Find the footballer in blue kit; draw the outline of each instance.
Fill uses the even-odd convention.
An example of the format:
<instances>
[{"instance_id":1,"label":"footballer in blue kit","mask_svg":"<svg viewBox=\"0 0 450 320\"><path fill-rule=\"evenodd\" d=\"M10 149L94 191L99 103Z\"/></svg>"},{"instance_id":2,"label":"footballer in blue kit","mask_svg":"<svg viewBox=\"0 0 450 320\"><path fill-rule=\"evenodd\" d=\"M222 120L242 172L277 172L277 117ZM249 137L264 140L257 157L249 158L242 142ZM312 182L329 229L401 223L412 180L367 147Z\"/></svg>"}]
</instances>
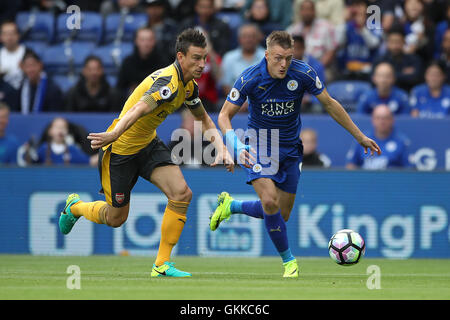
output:
<instances>
[{"instance_id":1,"label":"footballer in blue kit","mask_svg":"<svg viewBox=\"0 0 450 320\"><path fill-rule=\"evenodd\" d=\"M210 230L215 231L223 220L228 220L232 214L245 214L255 218L264 219L264 223L269 236L282 259L284 268L284 277L298 277L299 270L297 261L292 254L287 239L286 225L295 201L296 192L300 174L303 148L299 136L301 128L300 110L303 94L307 92L317 97L326 110L333 118L353 135L366 151L381 154L381 150L373 140L365 136L352 121L347 113L339 103L328 95L323 83L314 70L305 62L293 59L293 40L290 34L284 31L274 31L267 38L265 56L260 63L244 70L233 86L219 114L218 123L225 138L227 147L241 166L247 171L247 183L252 185L259 198L257 201L243 201L235 200L225 191L218 196L218 205L210 220ZM231 120L246 100L248 100L248 126L244 136L240 139L232 128Z\"/></svg>"}]
</instances>

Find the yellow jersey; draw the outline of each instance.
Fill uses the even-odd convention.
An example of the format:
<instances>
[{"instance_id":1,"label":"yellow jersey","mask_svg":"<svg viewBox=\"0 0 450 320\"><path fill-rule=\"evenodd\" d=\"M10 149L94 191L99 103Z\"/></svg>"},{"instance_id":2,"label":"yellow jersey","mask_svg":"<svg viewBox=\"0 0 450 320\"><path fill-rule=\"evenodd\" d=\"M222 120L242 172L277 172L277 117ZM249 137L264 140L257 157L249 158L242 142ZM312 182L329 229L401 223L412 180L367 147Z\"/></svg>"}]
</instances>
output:
<instances>
[{"instance_id":1,"label":"yellow jersey","mask_svg":"<svg viewBox=\"0 0 450 320\"><path fill-rule=\"evenodd\" d=\"M193 109L201 105L198 95L198 86L194 80L191 80L184 85L182 70L177 60L176 62L162 69L155 71L142 81L128 98L118 118L116 118L107 130L108 132L113 130L119 120L139 101L144 101L157 107L146 115L140 118L114 142L112 144L111 152L121 155L130 155L135 154L150 143L156 137L156 129L165 119L169 115L184 105L191 109ZM102 148L106 151L109 145Z\"/></svg>"}]
</instances>

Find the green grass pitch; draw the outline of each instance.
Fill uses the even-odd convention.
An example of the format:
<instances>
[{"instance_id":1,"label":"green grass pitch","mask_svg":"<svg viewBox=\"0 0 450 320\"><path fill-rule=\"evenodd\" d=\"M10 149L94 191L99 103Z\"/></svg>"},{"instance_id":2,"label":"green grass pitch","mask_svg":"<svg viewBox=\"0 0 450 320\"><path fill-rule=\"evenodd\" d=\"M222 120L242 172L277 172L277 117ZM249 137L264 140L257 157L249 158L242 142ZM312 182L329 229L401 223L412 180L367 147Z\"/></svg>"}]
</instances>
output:
<instances>
[{"instance_id":1,"label":"green grass pitch","mask_svg":"<svg viewBox=\"0 0 450 320\"><path fill-rule=\"evenodd\" d=\"M234 300L349 299L450 299L450 259L412 259L406 260L364 259L357 265L349 267L338 266L327 258L298 258L301 272L299 279L283 279L281 262L278 257L244 258L232 257L228 258L194 257L179 256L174 258L176 266L193 274L193 278L150 278L150 270L154 257L116 256L61 257L18 255L0 255L0 299L109 299L192 300ZM369 290L366 285L368 279L367 268L371 265L377 265L381 271L380 289ZM71 265L78 265L81 271L80 289L68 289L66 284L69 276L66 269Z\"/></svg>"}]
</instances>

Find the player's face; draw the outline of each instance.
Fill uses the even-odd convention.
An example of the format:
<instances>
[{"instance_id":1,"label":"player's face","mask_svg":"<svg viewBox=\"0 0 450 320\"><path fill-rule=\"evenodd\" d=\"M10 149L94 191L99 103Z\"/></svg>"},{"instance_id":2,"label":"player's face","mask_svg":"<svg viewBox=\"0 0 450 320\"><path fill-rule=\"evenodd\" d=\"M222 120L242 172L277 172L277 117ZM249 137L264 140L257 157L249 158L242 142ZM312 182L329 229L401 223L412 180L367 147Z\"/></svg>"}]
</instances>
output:
<instances>
[{"instance_id":1,"label":"player's face","mask_svg":"<svg viewBox=\"0 0 450 320\"><path fill-rule=\"evenodd\" d=\"M267 65L268 71L272 78L281 79L285 78L288 69L292 61L293 57L293 48L284 49L284 48L278 45L274 45L267 49L265 54L267 61Z\"/></svg>"},{"instance_id":2,"label":"player's face","mask_svg":"<svg viewBox=\"0 0 450 320\"><path fill-rule=\"evenodd\" d=\"M205 67L207 55L207 48L203 48L194 46L190 46L185 56L182 52L177 53L178 60L182 68L185 80L193 79L197 79L201 77L203 70Z\"/></svg>"}]
</instances>

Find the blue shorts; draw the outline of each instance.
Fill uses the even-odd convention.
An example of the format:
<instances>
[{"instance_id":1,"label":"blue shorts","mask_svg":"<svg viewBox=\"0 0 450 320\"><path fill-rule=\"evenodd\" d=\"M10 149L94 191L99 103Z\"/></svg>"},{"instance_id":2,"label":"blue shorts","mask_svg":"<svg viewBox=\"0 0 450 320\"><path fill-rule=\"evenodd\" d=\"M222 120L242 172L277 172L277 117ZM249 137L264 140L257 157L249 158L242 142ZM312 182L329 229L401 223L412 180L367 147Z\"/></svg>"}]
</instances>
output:
<instances>
[{"instance_id":1,"label":"blue shorts","mask_svg":"<svg viewBox=\"0 0 450 320\"><path fill-rule=\"evenodd\" d=\"M258 156L258 162L251 168L247 168L242 165L247 174L247 184L251 184L252 181L261 178L269 178L273 180L278 188L286 192L295 194L296 193L301 171L301 164L303 157L301 144L293 150L291 146L289 149L284 148L280 148L279 155L263 156Z\"/></svg>"}]
</instances>

